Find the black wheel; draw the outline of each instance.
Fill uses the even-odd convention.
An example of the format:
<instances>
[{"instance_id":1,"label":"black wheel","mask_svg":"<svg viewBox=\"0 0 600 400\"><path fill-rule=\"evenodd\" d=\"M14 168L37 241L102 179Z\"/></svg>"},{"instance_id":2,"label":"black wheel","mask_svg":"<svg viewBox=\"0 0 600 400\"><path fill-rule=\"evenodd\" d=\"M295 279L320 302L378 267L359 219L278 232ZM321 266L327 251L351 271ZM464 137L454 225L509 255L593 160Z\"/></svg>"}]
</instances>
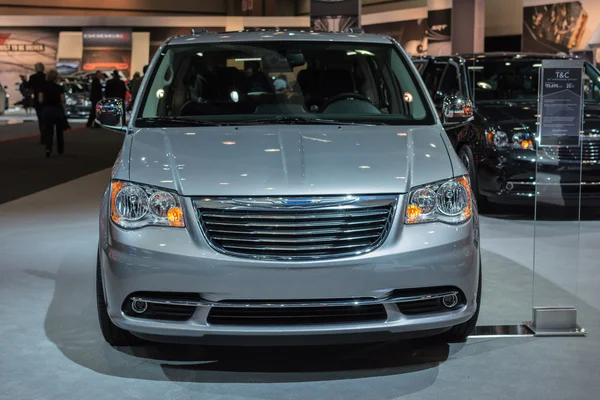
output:
<instances>
[{"instance_id":1,"label":"black wheel","mask_svg":"<svg viewBox=\"0 0 600 400\"><path fill-rule=\"evenodd\" d=\"M466 168L469 174L471 186L474 195L479 209L481 210L487 203L487 199L479 193L477 178L477 172L474 157L472 151L469 147L465 145L460 148L458 154L460 159Z\"/></svg>"},{"instance_id":2,"label":"black wheel","mask_svg":"<svg viewBox=\"0 0 600 400\"><path fill-rule=\"evenodd\" d=\"M475 313L469 320L461 324L457 325L453 327L448 331L443 334L443 338L447 341L451 343L462 342L466 341L467 337L473 332L476 326L481 306L482 282L482 278L481 257L480 261L478 285L476 298L477 306Z\"/></svg>"},{"instance_id":3,"label":"black wheel","mask_svg":"<svg viewBox=\"0 0 600 400\"><path fill-rule=\"evenodd\" d=\"M96 283L96 289L97 309L100 327L100 329L105 340L112 346L130 346L141 343L141 340L129 332L118 327L111 321L107 311L101 272L99 254L98 255L97 260Z\"/></svg>"}]
</instances>

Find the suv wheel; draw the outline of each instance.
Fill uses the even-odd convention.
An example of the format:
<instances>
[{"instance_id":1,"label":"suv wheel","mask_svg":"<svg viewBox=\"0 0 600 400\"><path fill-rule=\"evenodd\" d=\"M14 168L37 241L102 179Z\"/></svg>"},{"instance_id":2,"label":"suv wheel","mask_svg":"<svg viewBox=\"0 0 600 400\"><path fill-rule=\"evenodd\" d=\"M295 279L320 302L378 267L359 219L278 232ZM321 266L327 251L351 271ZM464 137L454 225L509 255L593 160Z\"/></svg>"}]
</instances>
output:
<instances>
[{"instance_id":1,"label":"suv wheel","mask_svg":"<svg viewBox=\"0 0 600 400\"><path fill-rule=\"evenodd\" d=\"M443 334L444 339L451 343L464 342L467 338L474 330L476 326L481 306L482 278L481 258L480 256L479 278L476 298L477 306L476 310L473 316L467 321L461 324L454 326L448 331Z\"/></svg>"},{"instance_id":2,"label":"suv wheel","mask_svg":"<svg viewBox=\"0 0 600 400\"><path fill-rule=\"evenodd\" d=\"M105 340L112 346L129 346L137 344L141 342L141 340L129 332L118 327L111 321L107 311L100 265L100 256L98 251L96 273L96 289L97 309L100 327L100 329Z\"/></svg>"},{"instance_id":3,"label":"suv wheel","mask_svg":"<svg viewBox=\"0 0 600 400\"><path fill-rule=\"evenodd\" d=\"M472 151L469 147L465 145L460 148L458 155L467 170L469 174L471 186L474 195L479 209L481 210L485 205L487 201L487 199L479 193L477 178L477 170L476 170L474 157Z\"/></svg>"}]
</instances>

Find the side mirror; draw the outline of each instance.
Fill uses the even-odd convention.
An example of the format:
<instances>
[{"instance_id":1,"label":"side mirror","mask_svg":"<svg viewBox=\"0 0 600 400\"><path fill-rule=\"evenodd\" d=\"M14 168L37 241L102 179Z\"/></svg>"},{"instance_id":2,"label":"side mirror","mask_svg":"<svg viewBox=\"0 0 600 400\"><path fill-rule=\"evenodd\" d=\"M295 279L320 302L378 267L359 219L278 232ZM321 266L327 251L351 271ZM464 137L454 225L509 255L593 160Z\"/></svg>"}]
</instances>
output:
<instances>
[{"instance_id":1,"label":"side mirror","mask_svg":"<svg viewBox=\"0 0 600 400\"><path fill-rule=\"evenodd\" d=\"M111 98L109 99L101 100L96 105L96 122L103 128L114 131L121 132L126 132L126 127L124 124L124 109L123 100L118 98Z\"/></svg>"},{"instance_id":2,"label":"side mirror","mask_svg":"<svg viewBox=\"0 0 600 400\"><path fill-rule=\"evenodd\" d=\"M449 96L444 98L442 108L442 122L444 126L456 126L468 123L474 119L473 114L473 108L471 100L466 99L459 96Z\"/></svg>"}]
</instances>

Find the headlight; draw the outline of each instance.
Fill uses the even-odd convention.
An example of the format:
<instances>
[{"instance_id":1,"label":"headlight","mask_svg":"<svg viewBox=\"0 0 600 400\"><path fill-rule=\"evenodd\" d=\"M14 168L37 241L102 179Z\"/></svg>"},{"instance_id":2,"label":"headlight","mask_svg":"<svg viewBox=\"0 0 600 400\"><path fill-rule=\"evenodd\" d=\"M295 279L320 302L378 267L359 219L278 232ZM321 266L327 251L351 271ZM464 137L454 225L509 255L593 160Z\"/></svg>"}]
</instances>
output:
<instances>
[{"instance_id":1,"label":"headlight","mask_svg":"<svg viewBox=\"0 0 600 400\"><path fill-rule=\"evenodd\" d=\"M405 224L411 224L438 221L451 224L457 224L468 220L472 214L472 194L468 178L464 176L448 180L429 184L412 190L409 195L409 200L405 214Z\"/></svg>"},{"instance_id":2,"label":"headlight","mask_svg":"<svg viewBox=\"0 0 600 400\"><path fill-rule=\"evenodd\" d=\"M74 99L70 97L66 97L66 104L69 105L76 105L76 100L74 100Z\"/></svg>"},{"instance_id":3,"label":"headlight","mask_svg":"<svg viewBox=\"0 0 600 400\"><path fill-rule=\"evenodd\" d=\"M134 229L152 225L157 226L164 226L183 227L185 226L181 204L179 197L174 193L169 192L128 182L120 181L113 181L111 184L111 219L119 226L128 229Z\"/></svg>"},{"instance_id":4,"label":"headlight","mask_svg":"<svg viewBox=\"0 0 600 400\"><path fill-rule=\"evenodd\" d=\"M490 146L500 149L510 149L535 150L533 141L531 135L526 132L521 132L515 133L510 136L505 131L490 129L487 133L487 141Z\"/></svg>"}]
</instances>

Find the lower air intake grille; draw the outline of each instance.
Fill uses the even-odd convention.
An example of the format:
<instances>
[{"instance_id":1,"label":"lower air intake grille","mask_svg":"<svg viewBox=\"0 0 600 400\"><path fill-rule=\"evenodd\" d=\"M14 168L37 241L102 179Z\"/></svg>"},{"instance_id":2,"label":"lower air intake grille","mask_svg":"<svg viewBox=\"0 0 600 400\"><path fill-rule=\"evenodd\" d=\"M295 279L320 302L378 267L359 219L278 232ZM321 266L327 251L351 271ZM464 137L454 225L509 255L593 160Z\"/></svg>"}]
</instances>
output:
<instances>
[{"instance_id":1,"label":"lower air intake grille","mask_svg":"<svg viewBox=\"0 0 600 400\"><path fill-rule=\"evenodd\" d=\"M382 196L354 197L331 197L282 199L278 198L231 199L204 199L196 201L200 222L207 238L211 245L218 250L235 256L265 258L288 259L334 257L364 253L378 247L385 239L391 225L397 200L397 196Z\"/></svg>"},{"instance_id":2,"label":"lower air intake grille","mask_svg":"<svg viewBox=\"0 0 600 400\"><path fill-rule=\"evenodd\" d=\"M383 305L368 305L364 306L345 306L282 308L221 308L217 306L212 308L208 316L208 323L217 325L265 326L274 325L340 324L347 323L380 322L384 322L387 318L387 314Z\"/></svg>"}]
</instances>

